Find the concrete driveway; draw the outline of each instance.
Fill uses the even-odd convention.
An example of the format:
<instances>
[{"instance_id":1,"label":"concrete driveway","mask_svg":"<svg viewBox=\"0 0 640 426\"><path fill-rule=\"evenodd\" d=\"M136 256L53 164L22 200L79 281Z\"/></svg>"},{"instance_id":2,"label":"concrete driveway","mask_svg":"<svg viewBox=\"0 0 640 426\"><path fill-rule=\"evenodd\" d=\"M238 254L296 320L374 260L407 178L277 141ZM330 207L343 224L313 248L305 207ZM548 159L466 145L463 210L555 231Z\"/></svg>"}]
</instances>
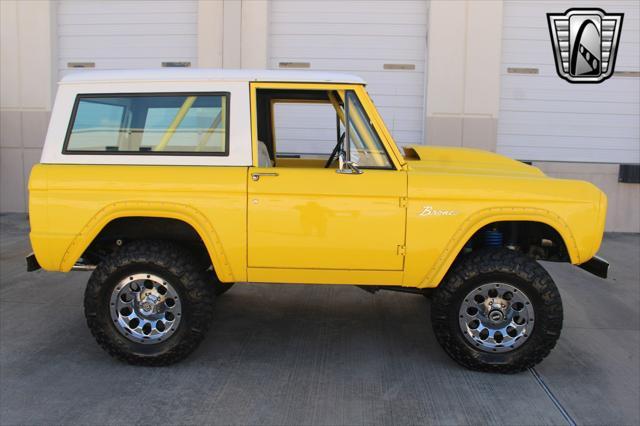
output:
<instances>
[{"instance_id":1,"label":"concrete driveway","mask_svg":"<svg viewBox=\"0 0 640 426\"><path fill-rule=\"evenodd\" d=\"M202 346L187 360L175 366L160 368L129 367L112 359L96 345L85 324L82 309L83 290L89 273L25 273L24 255L29 251L28 225L23 215L0 215L0 424L256 424L279 425L334 424L638 424L640 420L640 235L607 235L600 254L612 261L612 277L605 281L566 264L546 264L562 293L565 311L565 326L557 347L539 367L514 376L469 372L451 361L436 343L429 322L429 301L418 295L384 292L372 295L350 286L324 286L239 284L218 300L213 328Z\"/></svg>"}]
</instances>

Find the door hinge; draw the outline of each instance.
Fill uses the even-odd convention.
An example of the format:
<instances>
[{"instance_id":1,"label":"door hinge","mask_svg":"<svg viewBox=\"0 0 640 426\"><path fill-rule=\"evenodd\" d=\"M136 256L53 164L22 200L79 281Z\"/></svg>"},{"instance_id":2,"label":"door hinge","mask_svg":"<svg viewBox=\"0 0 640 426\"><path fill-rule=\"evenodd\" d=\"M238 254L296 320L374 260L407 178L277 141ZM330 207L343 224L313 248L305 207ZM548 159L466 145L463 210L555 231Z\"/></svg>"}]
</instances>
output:
<instances>
[{"instance_id":1,"label":"door hinge","mask_svg":"<svg viewBox=\"0 0 640 426\"><path fill-rule=\"evenodd\" d=\"M408 202L408 198L406 197L400 197L399 200L399 207L403 208L407 207Z\"/></svg>"},{"instance_id":2,"label":"door hinge","mask_svg":"<svg viewBox=\"0 0 640 426\"><path fill-rule=\"evenodd\" d=\"M401 256L405 256L406 254L406 246L404 245L398 245L397 248L397 254Z\"/></svg>"}]
</instances>

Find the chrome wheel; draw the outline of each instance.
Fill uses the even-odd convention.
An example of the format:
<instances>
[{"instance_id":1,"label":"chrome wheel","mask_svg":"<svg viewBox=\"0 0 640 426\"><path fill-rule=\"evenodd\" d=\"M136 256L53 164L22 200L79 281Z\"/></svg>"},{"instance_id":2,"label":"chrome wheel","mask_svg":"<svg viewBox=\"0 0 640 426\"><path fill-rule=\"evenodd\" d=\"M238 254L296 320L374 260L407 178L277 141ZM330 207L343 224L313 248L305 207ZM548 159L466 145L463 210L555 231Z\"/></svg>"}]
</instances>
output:
<instances>
[{"instance_id":1,"label":"chrome wheel","mask_svg":"<svg viewBox=\"0 0 640 426\"><path fill-rule=\"evenodd\" d=\"M147 344L159 343L166 340L177 330L181 317L181 302L177 292L167 281L153 274L133 274L120 281L115 287L110 298L110 309L111 317L116 328L119 332L130 340L138 343Z\"/></svg>"},{"instance_id":2,"label":"chrome wheel","mask_svg":"<svg viewBox=\"0 0 640 426\"><path fill-rule=\"evenodd\" d=\"M509 352L522 345L531 334L534 324L534 309L527 295L513 286L501 283L492 283L479 286L467 294L462 301L459 312L459 325L464 336L474 347L489 352Z\"/></svg>"}]
</instances>

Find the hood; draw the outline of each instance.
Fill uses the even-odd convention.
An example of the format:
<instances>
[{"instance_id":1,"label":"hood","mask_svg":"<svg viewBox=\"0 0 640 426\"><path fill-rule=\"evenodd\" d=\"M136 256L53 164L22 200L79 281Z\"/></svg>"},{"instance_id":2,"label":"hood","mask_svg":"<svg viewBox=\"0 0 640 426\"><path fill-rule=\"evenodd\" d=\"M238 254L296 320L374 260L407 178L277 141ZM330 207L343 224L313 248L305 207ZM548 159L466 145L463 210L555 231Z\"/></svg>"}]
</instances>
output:
<instances>
[{"instance_id":1,"label":"hood","mask_svg":"<svg viewBox=\"0 0 640 426\"><path fill-rule=\"evenodd\" d=\"M412 145L404 147L404 157L411 169L426 169L435 172L470 174L516 175L539 176L544 176L544 173L537 168L498 154L477 149Z\"/></svg>"}]
</instances>

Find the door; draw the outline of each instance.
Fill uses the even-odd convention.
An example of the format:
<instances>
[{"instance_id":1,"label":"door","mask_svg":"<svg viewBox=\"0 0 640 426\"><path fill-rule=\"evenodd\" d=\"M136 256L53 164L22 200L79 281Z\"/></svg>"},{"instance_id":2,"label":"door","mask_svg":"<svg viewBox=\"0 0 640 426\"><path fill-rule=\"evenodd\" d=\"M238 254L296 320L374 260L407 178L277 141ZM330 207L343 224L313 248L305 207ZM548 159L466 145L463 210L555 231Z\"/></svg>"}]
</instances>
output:
<instances>
[{"instance_id":1,"label":"door","mask_svg":"<svg viewBox=\"0 0 640 426\"><path fill-rule=\"evenodd\" d=\"M406 195L407 181L406 171L397 169L354 90L328 91L258 90L256 95L258 132L260 151L276 158L263 158L258 163L266 167L251 167L248 171L248 268L265 268L366 271L402 271L404 266L404 245L406 214L403 200ZM290 122L280 113L292 114L298 123L309 123L304 114L312 114L314 118L324 117L324 123L314 122L315 142L310 145L308 138L297 138L289 131L280 131L282 122ZM278 108L283 103L287 108ZM343 125L346 118L349 126Z\"/></svg>"},{"instance_id":2,"label":"door","mask_svg":"<svg viewBox=\"0 0 640 426\"><path fill-rule=\"evenodd\" d=\"M248 212L248 266L254 268L286 268L372 270L403 270L403 251L405 226L405 211L400 202L406 188L406 172L394 170L364 170L362 174L339 174L336 169L314 168L274 168L253 168L249 169L248 186L249 199Z\"/></svg>"},{"instance_id":3,"label":"door","mask_svg":"<svg viewBox=\"0 0 640 426\"><path fill-rule=\"evenodd\" d=\"M62 0L57 3L58 76L62 77L73 71L77 71L77 67L104 69L158 68L164 66L197 66L198 14L198 0L171 1L161 0L139 1L112 1L108 0L86 1Z\"/></svg>"}]
</instances>

